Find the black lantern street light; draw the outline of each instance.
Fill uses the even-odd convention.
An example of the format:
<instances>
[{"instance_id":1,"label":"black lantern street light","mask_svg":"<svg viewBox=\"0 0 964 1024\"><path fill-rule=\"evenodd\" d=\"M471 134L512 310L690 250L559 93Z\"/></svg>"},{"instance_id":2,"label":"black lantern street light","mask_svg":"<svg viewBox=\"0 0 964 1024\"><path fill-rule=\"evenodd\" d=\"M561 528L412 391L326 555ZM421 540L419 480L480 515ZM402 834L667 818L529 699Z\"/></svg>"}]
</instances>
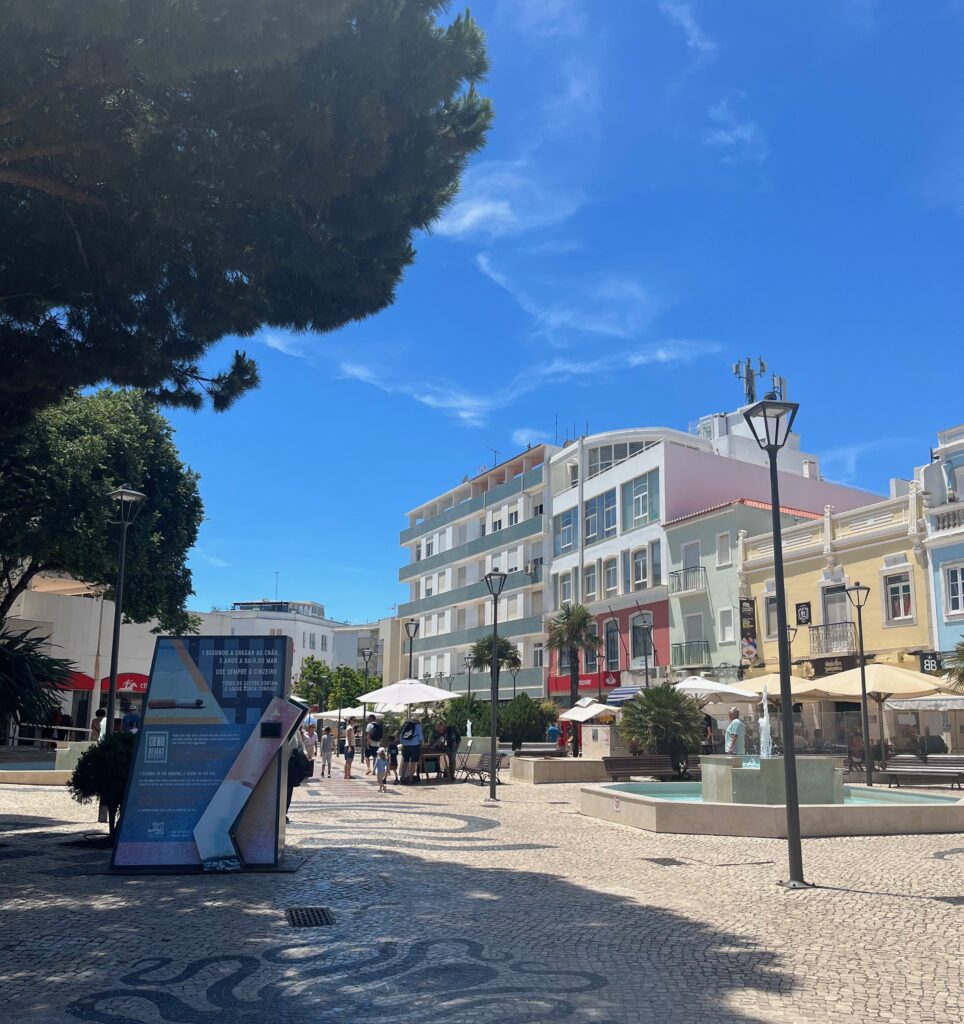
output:
<instances>
[{"instance_id":1,"label":"black lantern street light","mask_svg":"<svg viewBox=\"0 0 964 1024\"><path fill-rule=\"evenodd\" d=\"M489 800L496 800L496 786L498 781L495 769L497 762L497 721L499 690L498 610L498 602L508 574L499 570L493 570L485 575L484 580L493 600L493 619L491 671L490 726L490 749L491 763Z\"/></svg>"},{"instance_id":2,"label":"black lantern street light","mask_svg":"<svg viewBox=\"0 0 964 1024\"><path fill-rule=\"evenodd\" d=\"M867 786L873 786L873 759L870 741L868 703L866 685L864 644L862 624L862 610L869 596L870 588L862 585L858 581L846 588L847 595L857 612L858 632L858 647L861 689L861 708L865 766ZM881 728L881 755L883 760L884 756L883 741L883 728Z\"/></svg>"},{"instance_id":3,"label":"black lantern street light","mask_svg":"<svg viewBox=\"0 0 964 1024\"><path fill-rule=\"evenodd\" d=\"M408 676L409 680L413 678L413 650L414 640L419 630L419 622L413 618L405 622L405 630L409 640L409 655Z\"/></svg>"},{"instance_id":4,"label":"black lantern street light","mask_svg":"<svg viewBox=\"0 0 964 1024\"><path fill-rule=\"evenodd\" d=\"M366 690L367 693L368 688L370 669L370 665L374 652L372 648L364 648L361 652L364 663L364 675Z\"/></svg>"},{"instance_id":5,"label":"black lantern street light","mask_svg":"<svg viewBox=\"0 0 964 1024\"><path fill-rule=\"evenodd\" d=\"M517 692L517 678L520 671L519 667L511 667L510 670L512 676L513 682L513 699L515 699Z\"/></svg>"},{"instance_id":6,"label":"black lantern street light","mask_svg":"<svg viewBox=\"0 0 964 1024\"><path fill-rule=\"evenodd\" d=\"M464 664L467 670L468 678L467 698L471 702L472 692L471 682L472 674L472 658L469 654L464 657Z\"/></svg>"},{"instance_id":7,"label":"black lantern street light","mask_svg":"<svg viewBox=\"0 0 964 1024\"><path fill-rule=\"evenodd\" d=\"M129 527L135 520L146 497L143 493L124 487L111 491L109 497L118 503L119 517L115 524L120 526L118 565L114 599L114 616L106 724L107 734L113 732L117 685L120 632L122 614L127 532Z\"/></svg>"},{"instance_id":8,"label":"black lantern street light","mask_svg":"<svg viewBox=\"0 0 964 1024\"><path fill-rule=\"evenodd\" d=\"M784 742L784 763L789 870L786 886L793 889L806 887L803 872L798 789L794 750L793 699L791 687L789 638L787 621L778 471L778 453L787 443L799 404L765 398L744 410L744 417L757 443L767 454L769 463L776 599L781 707Z\"/></svg>"}]
</instances>

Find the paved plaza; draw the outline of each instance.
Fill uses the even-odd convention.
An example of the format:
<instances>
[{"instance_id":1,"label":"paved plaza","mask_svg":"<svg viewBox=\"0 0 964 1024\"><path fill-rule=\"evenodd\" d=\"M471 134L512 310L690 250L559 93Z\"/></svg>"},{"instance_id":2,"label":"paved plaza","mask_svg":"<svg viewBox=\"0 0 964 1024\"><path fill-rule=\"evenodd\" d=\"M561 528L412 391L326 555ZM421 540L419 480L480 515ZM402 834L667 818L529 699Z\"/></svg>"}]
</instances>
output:
<instances>
[{"instance_id":1,"label":"paved plaza","mask_svg":"<svg viewBox=\"0 0 964 1024\"><path fill-rule=\"evenodd\" d=\"M474 784L396 788L382 796L366 781L314 780L295 791L288 851L306 859L298 872L236 876L113 876L106 873L107 854L78 845L97 827L95 809L72 803L63 790L0 786L0 864L3 874L0 950L0 1017L1 1021L212 1024L298 1022L537 1024L541 1022L825 1022L830 1021L959 1022L964 1012L964 835L804 840L805 869L818 890L792 893L775 884L785 874L785 844L780 841L650 834L580 816L577 786L503 785L498 806L484 804L485 790ZM333 926L298 930L286 923L285 907L328 906L335 917Z\"/></svg>"}]
</instances>

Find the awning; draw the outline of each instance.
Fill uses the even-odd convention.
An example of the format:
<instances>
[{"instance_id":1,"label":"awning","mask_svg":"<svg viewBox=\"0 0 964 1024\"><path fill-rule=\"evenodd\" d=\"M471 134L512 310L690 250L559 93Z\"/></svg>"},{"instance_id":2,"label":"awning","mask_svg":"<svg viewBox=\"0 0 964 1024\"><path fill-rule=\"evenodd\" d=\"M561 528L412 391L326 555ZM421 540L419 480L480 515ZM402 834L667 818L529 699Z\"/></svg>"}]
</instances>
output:
<instances>
[{"instance_id":1,"label":"awning","mask_svg":"<svg viewBox=\"0 0 964 1024\"><path fill-rule=\"evenodd\" d=\"M964 695L957 696L938 696L899 700L889 700L884 704L887 710L915 712L930 711L964 711Z\"/></svg>"},{"instance_id":2,"label":"awning","mask_svg":"<svg viewBox=\"0 0 964 1024\"><path fill-rule=\"evenodd\" d=\"M633 686L631 687L618 687L605 696L608 703L612 705L621 705L633 699L644 687Z\"/></svg>"},{"instance_id":3,"label":"awning","mask_svg":"<svg viewBox=\"0 0 964 1024\"><path fill-rule=\"evenodd\" d=\"M142 673L132 672L120 672L117 678L117 692L134 693L145 693L148 685L148 676ZM75 671L70 674L67 690L92 691L94 688L94 679L85 673ZM103 692L109 690L110 676L105 676L101 681L100 688Z\"/></svg>"},{"instance_id":4,"label":"awning","mask_svg":"<svg viewBox=\"0 0 964 1024\"><path fill-rule=\"evenodd\" d=\"M614 714L620 710L617 707L606 704L601 704L597 702L583 707L576 706L563 712L559 715L559 720L581 723L587 722L605 713Z\"/></svg>"}]
</instances>

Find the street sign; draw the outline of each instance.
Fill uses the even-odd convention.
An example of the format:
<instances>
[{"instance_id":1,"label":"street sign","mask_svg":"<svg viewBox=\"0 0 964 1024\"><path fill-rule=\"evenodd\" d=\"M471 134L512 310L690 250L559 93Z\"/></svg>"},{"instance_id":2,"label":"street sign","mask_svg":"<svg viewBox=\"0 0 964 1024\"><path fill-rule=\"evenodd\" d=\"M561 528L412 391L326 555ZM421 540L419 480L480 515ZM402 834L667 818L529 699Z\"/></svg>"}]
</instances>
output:
<instances>
[{"instance_id":1,"label":"street sign","mask_svg":"<svg viewBox=\"0 0 964 1024\"><path fill-rule=\"evenodd\" d=\"M812 621L811 602L800 602L795 604L796 614L796 626L810 626Z\"/></svg>"},{"instance_id":2,"label":"street sign","mask_svg":"<svg viewBox=\"0 0 964 1024\"><path fill-rule=\"evenodd\" d=\"M929 674L940 674L943 670L942 657L940 652L930 651L932 652L921 652L919 655L921 672Z\"/></svg>"}]
</instances>

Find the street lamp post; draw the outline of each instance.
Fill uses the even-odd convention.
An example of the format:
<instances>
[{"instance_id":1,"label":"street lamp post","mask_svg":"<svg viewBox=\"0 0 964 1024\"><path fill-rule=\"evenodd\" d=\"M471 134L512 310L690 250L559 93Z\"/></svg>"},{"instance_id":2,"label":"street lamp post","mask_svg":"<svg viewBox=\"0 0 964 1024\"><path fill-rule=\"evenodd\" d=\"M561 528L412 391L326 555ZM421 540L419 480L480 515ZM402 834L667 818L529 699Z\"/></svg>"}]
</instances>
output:
<instances>
[{"instance_id":1,"label":"street lamp post","mask_svg":"<svg viewBox=\"0 0 964 1024\"><path fill-rule=\"evenodd\" d=\"M472 669L472 660L471 656L467 655L464 658L464 664L467 670L468 676L468 682L467 697L469 702L471 701L472 691L471 685Z\"/></svg>"},{"instance_id":2,"label":"street lamp post","mask_svg":"<svg viewBox=\"0 0 964 1024\"><path fill-rule=\"evenodd\" d=\"M858 581L846 588L847 595L857 612L858 630L858 645L861 687L861 707L866 779L866 786L873 786L873 760L870 742L868 704L866 686L864 642L862 624L862 610L869 596L870 588L862 585ZM883 738L883 727L881 727L881 754L884 759Z\"/></svg>"},{"instance_id":3,"label":"street lamp post","mask_svg":"<svg viewBox=\"0 0 964 1024\"><path fill-rule=\"evenodd\" d=\"M498 613L498 602L507 577L506 573L499 570L494 570L485 575L484 579L493 601L493 620L491 670L490 729L490 752L491 758L489 800L496 800L496 786L498 782L496 773L497 757L497 722L499 687Z\"/></svg>"},{"instance_id":4,"label":"street lamp post","mask_svg":"<svg viewBox=\"0 0 964 1024\"><path fill-rule=\"evenodd\" d=\"M419 622L413 618L405 622L405 630L409 640L409 655L408 676L409 680L413 678L413 646L415 637L419 631Z\"/></svg>"},{"instance_id":5,"label":"street lamp post","mask_svg":"<svg viewBox=\"0 0 964 1024\"><path fill-rule=\"evenodd\" d=\"M370 648L364 648L361 652L364 662L364 676L366 688L366 693L368 690L369 677L370 669L370 663L375 652Z\"/></svg>"},{"instance_id":6,"label":"street lamp post","mask_svg":"<svg viewBox=\"0 0 964 1024\"><path fill-rule=\"evenodd\" d=\"M118 503L119 518L116 524L120 526L119 551L114 601L115 603L106 724L107 735L113 732L116 697L119 649L126 553L127 530L136 518L146 497L143 493L122 487L110 492L109 497ZM95 687L100 685L95 681Z\"/></svg>"},{"instance_id":7,"label":"street lamp post","mask_svg":"<svg viewBox=\"0 0 964 1024\"><path fill-rule=\"evenodd\" d=\"M516 697L517 677L520 671L518 667L514 667L510 669L513 680L513 700Z\"/></svg>"},{"instance_id":8,"label":"street lamp post","mask_svg":"<svg viewBox=\"0 0 964 1024\"><path fill-rule=\"evenodd\" d=\"M644 631L643 646L644 672L645 689L649 689L650 685L649 674L649 656L648 651L652 644L652 633L653 625L642 620L642 627Z\"/></svg>"},{"instance_id":9,"label":"street lamp post","mask_svg":"<svg viewBox=\"0 0 964 1024\"><path fill-rule=\"evenodd\" d=\"M797 403L766 399L752 405L744 411L744 417L759 447L767 453L769 465L775 578L781 707L784 741L784 763L789 870L786 886L794 889L806 887L803 871L798 789L793 738L793 699L791 687L789 638L787 621L778 471L778 454L787 442L799 407Z\"/></svg>"}]
</instances>

